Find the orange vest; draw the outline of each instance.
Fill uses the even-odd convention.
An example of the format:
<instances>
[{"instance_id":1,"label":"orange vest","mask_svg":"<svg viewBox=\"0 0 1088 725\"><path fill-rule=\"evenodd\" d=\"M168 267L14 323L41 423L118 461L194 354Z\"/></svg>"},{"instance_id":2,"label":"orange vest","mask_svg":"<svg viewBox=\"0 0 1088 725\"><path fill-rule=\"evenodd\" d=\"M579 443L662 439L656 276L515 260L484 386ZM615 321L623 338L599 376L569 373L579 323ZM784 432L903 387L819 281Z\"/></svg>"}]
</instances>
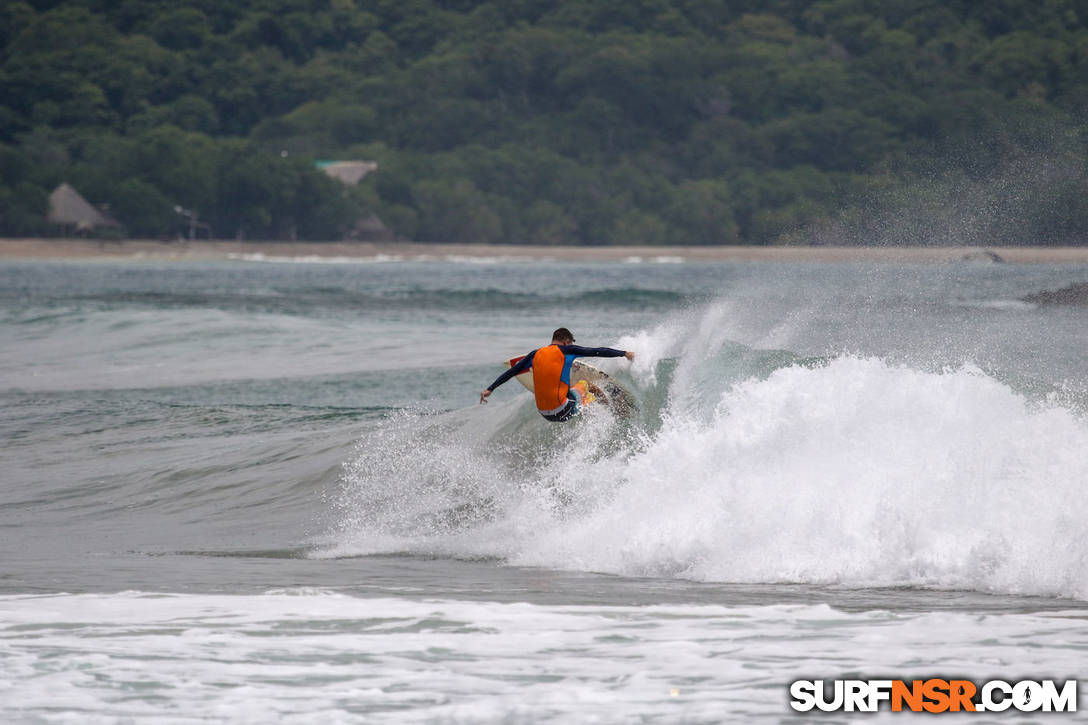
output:
<instances>
[{"instance_id":1,"label":"orange vest","mask_svg":"<svg viewBox=\"0 0 1088 725\"><path fill-rule=\"evenodd\" d=\"M536 350L532 364L535 397L538 410L543 411L551 411L565 404L567 400L568 384L563 378L564 367L566 363L565 356L557 345L553 344Z\"/></svg>"}]
</instances>

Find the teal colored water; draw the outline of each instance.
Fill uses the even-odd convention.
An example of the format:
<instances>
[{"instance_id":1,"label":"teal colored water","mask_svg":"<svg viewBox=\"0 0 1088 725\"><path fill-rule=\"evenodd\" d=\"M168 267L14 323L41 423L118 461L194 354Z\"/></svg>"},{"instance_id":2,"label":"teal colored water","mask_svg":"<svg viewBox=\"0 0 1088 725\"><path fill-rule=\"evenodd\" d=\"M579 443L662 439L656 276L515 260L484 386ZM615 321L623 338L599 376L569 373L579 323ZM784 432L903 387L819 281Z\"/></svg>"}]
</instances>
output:
<instances>
[{"instance_id":1,"label":"teal colored water","mask_svg":"<svg viewBox=\"0 0 1088 725\"><path fill-rule=\"evenodd\" d=\"M292 717L368 722L775 721L788 714L785 683L793 678L869 671L881 675L1076 676L1088 650L1088 506L1082 492L1088 477L1088 308L1028 304L1026 295L1088 281L1088 269L1078 266L427 262L322 264L5 262L0 269L0 689L20 722L95 716L113 722L152 716L265 720ZM478 406L478 393L502 371L501 361L540 346L560 324L574 330L579 343L634 349L637 360L602 362L641 402L631 420L593 409L568 425L551 425L537 417L529 394L512 382Z\"/></svg>"}]
</instances>

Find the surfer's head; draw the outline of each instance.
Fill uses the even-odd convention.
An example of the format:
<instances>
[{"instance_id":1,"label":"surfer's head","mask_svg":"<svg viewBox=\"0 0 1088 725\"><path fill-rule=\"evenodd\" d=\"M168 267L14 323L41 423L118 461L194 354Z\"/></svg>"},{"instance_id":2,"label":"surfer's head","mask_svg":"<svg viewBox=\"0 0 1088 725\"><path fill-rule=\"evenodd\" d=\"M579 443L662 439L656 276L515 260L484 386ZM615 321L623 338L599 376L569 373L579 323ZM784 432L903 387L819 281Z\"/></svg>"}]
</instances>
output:
<instances>
[{"instance_id":1,"label":"surfer's head","mask_svg":"<svg viewBox=\"0 0 1088 725\"><path fill-rule=\"evenodd\" d=\"M575 340L570 330L564 327L560 327L554 331L552 338L552 343L565 344L572 344Z\"/></svg>"}]
</instances>

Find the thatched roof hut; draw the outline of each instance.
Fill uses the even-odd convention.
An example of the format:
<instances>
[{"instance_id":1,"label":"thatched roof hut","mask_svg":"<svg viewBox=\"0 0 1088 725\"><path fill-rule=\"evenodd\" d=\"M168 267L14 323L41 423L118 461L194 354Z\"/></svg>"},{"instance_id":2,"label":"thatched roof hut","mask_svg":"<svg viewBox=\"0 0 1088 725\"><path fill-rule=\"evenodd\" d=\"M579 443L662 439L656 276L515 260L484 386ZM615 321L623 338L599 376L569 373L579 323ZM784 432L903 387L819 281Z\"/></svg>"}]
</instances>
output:
<instances>
[{"instance_id":1,"label":"thatched roof hut","mask_svg":"<svg viewBox=\"0 0 1088 725\"><path fill-rule=\"evenodd\" d=\"M348 185L358 184L361 179L378 168L378 163L370 161L317 161L316 166L331 177L335 178Z\"/></svg>"},{"instance_id":2,"label":"thatched roof hut","mask_svg":"<svg viewBox=\"0 0 1088 725\"><path fill-rule=\"evenodd\" d=\"M51 223L74 228L76 232L89 231L99 227L120 227L119 223L90 204L68 183L63 183L50 194L47 221Z\"/></svg>"}]
</instances>

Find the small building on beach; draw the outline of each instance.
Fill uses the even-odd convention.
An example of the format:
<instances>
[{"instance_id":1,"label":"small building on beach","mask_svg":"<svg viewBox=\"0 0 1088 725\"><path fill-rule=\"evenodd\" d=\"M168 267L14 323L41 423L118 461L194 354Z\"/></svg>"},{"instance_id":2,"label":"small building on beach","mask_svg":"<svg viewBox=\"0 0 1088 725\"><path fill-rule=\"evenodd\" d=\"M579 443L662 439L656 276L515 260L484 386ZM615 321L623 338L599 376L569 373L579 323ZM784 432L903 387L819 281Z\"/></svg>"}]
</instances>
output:
<instances>
[{"instance_id":1,"label":"small building on beach","mask_svg":"<svg viewBox=\"0 0 1088 725\"><path fill-rule=\"evenodd\" d=\"M377 170L378 166L377 162L369 161L316 161L316 166L329 176L349 185L356 185L367 175Z\"/></svg>"},{"instance_id":2,"label":"small building on beach","mask_svg":"<svg viewBox=\"0 0 1088 725\"><path fill-rule=\"evenodd\" d=\"M67 183L62 183L49 196L49 208L46 218L49 223L61 226L66 232L85 233L100 228L120 228L121 224L102 211L90 204L77 190Z\"/></svg>"}]
</instances>

